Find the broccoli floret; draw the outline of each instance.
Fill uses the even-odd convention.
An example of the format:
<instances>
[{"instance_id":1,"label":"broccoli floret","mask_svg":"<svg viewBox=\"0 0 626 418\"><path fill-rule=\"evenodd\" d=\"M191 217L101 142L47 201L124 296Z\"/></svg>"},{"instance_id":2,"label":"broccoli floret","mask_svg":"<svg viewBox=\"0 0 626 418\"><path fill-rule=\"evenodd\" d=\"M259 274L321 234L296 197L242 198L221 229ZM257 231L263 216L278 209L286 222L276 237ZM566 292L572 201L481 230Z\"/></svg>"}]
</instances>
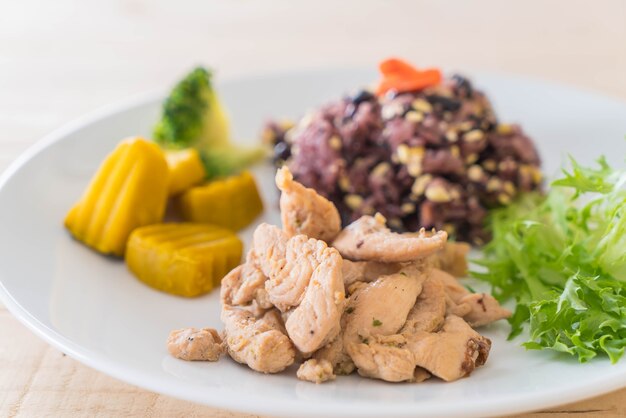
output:
<instances>
[{"instance_id":1,"label":"broccoli floret","mask_svg":"<svg viewBox=\"0 0 626 418\"><path fill-rule=\"evenodd\" d=\"M183 148L195 146L203 133L206 114L211 111L209 104L214 93L211 83L211 73L205 68L197 67L175 86L163 104L162 118L154 128L154 139L162 146L168 148Z\"/></svg>"},{"instance_id":2,"label":"broccoli floret","mask_svg":"<svg viewBox=\"0 0 626 418\"><path fill-rule=\"evenodd\" d=\"M212 73L203 67L197 67L175 86L163 104L161 118L154 128L154 140L166 149L196 148L202 154L208 178L232 174L259 159L262 154L258 149L243 149L231 144L227 117L212 85Z\"/></svg>"}]
</instances>

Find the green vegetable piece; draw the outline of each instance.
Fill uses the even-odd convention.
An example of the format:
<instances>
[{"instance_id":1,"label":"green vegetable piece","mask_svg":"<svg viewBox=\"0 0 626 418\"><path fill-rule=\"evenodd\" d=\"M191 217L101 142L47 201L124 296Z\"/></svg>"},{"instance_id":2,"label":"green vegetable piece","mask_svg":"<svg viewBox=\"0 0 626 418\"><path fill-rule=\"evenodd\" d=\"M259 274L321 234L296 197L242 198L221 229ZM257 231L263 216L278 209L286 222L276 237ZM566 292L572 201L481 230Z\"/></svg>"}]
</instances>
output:
<instances>
[{"instance_id":1,"label":"green vegetable piece","mask_svg":"<svg viewBox=\"0 0 626 418\"><path fill-rule=\"evenodd\" d=\"M524 195L512 205L492 212L488 223L494 238L485 248L484 257L476 262L483 269L472 272L473 276L491 284L494 296L502 301L513 298L517 301L516 309L509 321L512 327L509 339L515 338L527 329L531 338L523 344L528 349L547 349L575 356L583 363L599 355L606 355L614 363L623 356L626 343L626 226L626 169L617 170L610 167L605 158L599 158L597 168L584 167L572 159L570 171L564 171L564 176L552 184L552 188L546 196L533 193Z\"/></svg>"},{"instance_id":2,"label":"green vegetable piece","mask_svg":"<svg viewBox=\"0 0 626 418\"><path fill-rule=\"evenodd\" d=\"M374 318L372 324L374 327L378 327L382 325L382 322L379 320Z\"/></svg>"},{"instance_id":3,"label":"green vegetable piece","mask_svg":"<svg viewBox=\"0 0 626 418\"><path fill-rule=\"evenodd\" d=\"M206 68L198 67L192 71L173 88L170 94L163 103L162 116L154 129L154 140L164 147L176 149L194 147L205 133L205 119L210 120L215 107L219 105L211 84L211 74ZM226 119L212 122L218 122L222 125L227 125ZM228 126L222 126L222 131L228 133ZM216 140L223 141L227 138L212 138Z\"/></svg>"},{"instance_id":4,"label":"green vegetable piece","mask_svg":"<svg viewBox=\"0 0 626 418\"><path fill-rule=\"evenodd\" d=\"M221 103L212 85L212 73L201 66L192 71L175 86L163 104L161 117L154 128L154 140L164 148L169 149L196 148L201 154L207 174L207 178L221 177L235 174L263 157L264 153L261 147L246 149L231 144L228 119Z\"/></svg>"}]
</instances>

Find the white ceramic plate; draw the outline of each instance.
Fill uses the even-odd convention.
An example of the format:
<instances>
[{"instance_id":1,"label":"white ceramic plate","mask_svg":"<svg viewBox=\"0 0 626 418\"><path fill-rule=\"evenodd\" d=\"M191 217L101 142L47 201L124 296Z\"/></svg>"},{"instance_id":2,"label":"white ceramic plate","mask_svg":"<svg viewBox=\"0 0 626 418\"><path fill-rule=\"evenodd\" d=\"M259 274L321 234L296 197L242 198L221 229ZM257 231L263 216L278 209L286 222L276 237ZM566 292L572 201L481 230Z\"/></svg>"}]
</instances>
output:
<instances>
[{"instance_id":1,"label":"white ceramic plate","mask_svg":"<svg viewBox=\"0 0 626 418\"><path fill-rule=\"evenodd\" d=\"M122 137L139 134L149 135L159 109L159 97L155 96L112 108L52 134L22 156L2 175L0 194L0 296L12 313L46 341L87 365L125 381L161 393L217 407L256 413L289 416L427 417L444 416L490 416L543 408L586 398L626 386L626 360L613 366L604 358L582 365L573 359L548 352L525 351L518 343L504 341L509 327L504 321L484 331L494 342L488 365L477 370L470 378L447 384L433 379L423 384L390 384L350 375L320 386L296 380L294 369L278 375L260 375L225 358L216 363L189 363L169 357L163 344L170 330L182 327L220 327L218 292L192 300L175 297L150 289L132 277L122 262L100 256L72 240L62 227L63 216L80 194L100 161ZM502 120L520 122L537 141L548 173L556 172L567 152L587 162L604 153L615 163L621 163L626 153L626 104L596 95L542 82L483 74L474 76L475 84L489 93ZM232 115L237 137L255 140L265 117L276 116L295 117L316 105L375 79L373 72L344 70L271 76L225 83L219 89ZM272 184L272 168L266 165L256 170L267 208L263 221L277 222L276 197Z\"/></svg>"}]
</instances>

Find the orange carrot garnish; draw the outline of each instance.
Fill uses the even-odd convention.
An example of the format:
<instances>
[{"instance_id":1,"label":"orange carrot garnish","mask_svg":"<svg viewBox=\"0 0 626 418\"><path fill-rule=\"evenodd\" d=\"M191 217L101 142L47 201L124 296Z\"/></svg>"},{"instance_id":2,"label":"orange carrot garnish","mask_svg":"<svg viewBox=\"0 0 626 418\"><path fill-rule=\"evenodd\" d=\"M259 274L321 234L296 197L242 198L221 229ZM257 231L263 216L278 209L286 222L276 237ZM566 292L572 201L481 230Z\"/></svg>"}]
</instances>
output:
<instances>
[{"instance_id":1,"label":"orange carrot garnish","mask_svg":"<svg viewBox=\"0 0 626 418\"><path fill-rule=\"evenodd\" d=\"M379 84L377 90L377 95L383 95L388 91L393 90L397 92L401 92L418 91L423 89L440 83L442 78L440 69L433 69L419 70L402 60L395 58L390 58L379 63L379 69L382 75L382 79Z\"/></svg>"}]
</instances>

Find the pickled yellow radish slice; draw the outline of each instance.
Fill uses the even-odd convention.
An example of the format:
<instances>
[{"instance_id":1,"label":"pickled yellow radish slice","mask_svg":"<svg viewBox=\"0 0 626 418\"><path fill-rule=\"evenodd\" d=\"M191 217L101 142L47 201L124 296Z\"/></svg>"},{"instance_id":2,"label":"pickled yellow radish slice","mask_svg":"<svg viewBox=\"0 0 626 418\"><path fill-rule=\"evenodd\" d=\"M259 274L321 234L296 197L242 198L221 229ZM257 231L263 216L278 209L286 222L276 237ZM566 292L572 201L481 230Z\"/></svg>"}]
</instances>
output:
<instances>
[{"instance_id":1,"label":"pickled yellow radish slice","mask_svg":"<svg viewBox=\"0 0 626 418\"><path fill-rule=\"evenodd\" d=\"M188 149L173 151L166 151L165 153L170 171L169 194L171 196L177 195L193 186L202 182L206 178L206 173L200 156L197 149Z\"/></svg>"},{"instance_id":2,"label":"pickled yellow radish slice","mask_svg":"<svg viewBox=\"0 0 626 418\"><path fill-rule=\"evenodd\" d=\"M208 224L176 223L174 224L157 224L136 229L130 236L126 252L126 260L129 270L140 280L152 287L162 291L181 296L192 297L208 292L220 284L222 278L232 269L241 263L243 244L231 230Z\"/></svg>"},{"instance_id":3,"label":"pickled yellow radish slice","mask_svg":"<svg viewBox=\"0 0 626 418\"><path fill-rule=\"evenodd\" d=\"M191 222L197 222L208 223L225 227L234 230L239 230L249 225L263 210L263 205L254 178L250 172L245 171L238 175L212 181L199 186L192 187L178 197L177 202L180 213L184 220Z\"/></svg>"},{"instance_id":4,"label":"pickled yellow radish slice","mask_svg":"<svg viewBox=\"0 0 626 418\"><path fill-rule=\"evenodd\" d=\"M169 171L164 154L158 146L150 141L138 137L127 139L121 142L112 153L108 155L92 179L86 191L79 201L68 213L65 220L65 226L76 239L101 253L119 256L123 256L129 235L135 228L162 221L168 194Z\"/></svg>"}]
</instances>

